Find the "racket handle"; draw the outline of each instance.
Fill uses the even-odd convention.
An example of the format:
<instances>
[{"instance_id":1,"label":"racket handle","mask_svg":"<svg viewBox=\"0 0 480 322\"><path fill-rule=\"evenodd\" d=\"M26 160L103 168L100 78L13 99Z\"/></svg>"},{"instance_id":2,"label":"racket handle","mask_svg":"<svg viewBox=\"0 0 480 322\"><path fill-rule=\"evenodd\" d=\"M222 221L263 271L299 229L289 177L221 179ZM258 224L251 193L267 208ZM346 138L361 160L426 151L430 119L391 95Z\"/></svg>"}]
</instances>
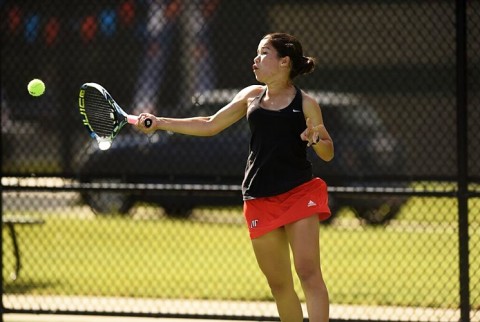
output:
<instances>
[{"instance_id":1,"label":"racket handle","mask_svg":"<svg viewBox=\"0 0 480 322\"><path fill-rule=\"evenodd\" d=\"M138 120L138 116L134 115L127 115L127 122L130 124L136 125L134 124L136 124Z\"/></svg>"},{"instance_id":2,"label":"racket handle","mask_svg":"<svg viewBox=\"0 0 480 322\"><path fill-rule=\"evenodd\" d=\"M134 115L127 115L127 122L134 125L136 124L138 120L138 116ZM145 127L149 128L152 124L152 120L150 119L146 119L144 122Z\"/></svg>"}]
</instances>

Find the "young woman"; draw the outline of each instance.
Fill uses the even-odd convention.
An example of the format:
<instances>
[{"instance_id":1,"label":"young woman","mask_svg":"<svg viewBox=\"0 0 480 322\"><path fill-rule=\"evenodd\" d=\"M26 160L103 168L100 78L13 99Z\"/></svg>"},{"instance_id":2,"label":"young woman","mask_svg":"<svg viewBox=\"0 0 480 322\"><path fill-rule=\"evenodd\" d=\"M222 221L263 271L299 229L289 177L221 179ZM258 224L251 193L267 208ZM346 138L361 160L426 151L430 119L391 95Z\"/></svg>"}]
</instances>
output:
<instances>
[{"instance_id":1,"label":"young woman","mask_svg":"<svg viewBox=\"0 0 480 322\"><path fill-rule=\"evenodd\" d=\"M295 291L290 259L290 247L293 255L294 266L305 295L308 314L310 322L324 322L329 320L329 305L328 292L322 276L320 261L319 228L318 221L329 217L327 186L320 178L313 178L311 163L307 160L306 149L310 146L322 160L330 161L334 154L333 142L324 125L320 108L316 100L293 84L294 77L313 71L315 63L312 58L304 56L300 42L291 35L283 33L272 33L265 36L260 42L252 68L257 80L265 85L252 85L241 90L230 103L211 116L205 117L177 118L156 117L147 113L140 114L137 127L146 133L162 130L197 136L214 136L246 115L251 131L250 150L243 183L244 212L257 262L265 276L275 299L281 321L288 322L301 322L303 318L301 303ZM152 120L152 127L146 128L143 124L146 119Z\"/></svg>"}]
</instances>

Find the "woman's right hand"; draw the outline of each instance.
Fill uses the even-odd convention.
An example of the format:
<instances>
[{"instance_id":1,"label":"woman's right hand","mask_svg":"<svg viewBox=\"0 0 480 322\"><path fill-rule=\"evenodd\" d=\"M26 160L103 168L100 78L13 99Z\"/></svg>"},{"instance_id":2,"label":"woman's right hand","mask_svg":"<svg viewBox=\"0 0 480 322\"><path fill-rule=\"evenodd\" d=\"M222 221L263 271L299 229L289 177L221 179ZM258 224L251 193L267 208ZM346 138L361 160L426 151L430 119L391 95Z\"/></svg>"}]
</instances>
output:
<instances>
[{"instance_id":1,"label":"woman's right hand","mask_svg":"<svg viewBox=\"0 0 480 322\"><path fill-rule=\"evenodd\" d=\"M136 124L136 128L147 134L149 134L155 132L157 128L157 125L158 121L155 115L148 113L142 113L138 116L138 120Z\"/></svg>"}]
</instances>

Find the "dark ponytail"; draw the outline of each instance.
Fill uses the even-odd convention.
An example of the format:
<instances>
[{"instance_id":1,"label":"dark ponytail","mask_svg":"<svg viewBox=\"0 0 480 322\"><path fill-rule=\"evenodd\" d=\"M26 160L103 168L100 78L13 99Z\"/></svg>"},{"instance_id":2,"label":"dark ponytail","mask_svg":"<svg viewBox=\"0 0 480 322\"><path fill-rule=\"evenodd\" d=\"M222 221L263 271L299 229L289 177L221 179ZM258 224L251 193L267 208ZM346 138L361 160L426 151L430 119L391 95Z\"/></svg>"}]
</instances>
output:
<instances>
[{"instance_id":1,"label":"dark ponytail","mask_svg":"<svg viewBox=\"0 0 480 322\"><path fill-rule=\"evenodd\" d=\"M314 70L315 66L315 62L314 58L310 57L302 56L299 62L298 63L293 65L292 68L290 75L292 79L297 76L310 73Z\"/></svg>"}]
</instances>

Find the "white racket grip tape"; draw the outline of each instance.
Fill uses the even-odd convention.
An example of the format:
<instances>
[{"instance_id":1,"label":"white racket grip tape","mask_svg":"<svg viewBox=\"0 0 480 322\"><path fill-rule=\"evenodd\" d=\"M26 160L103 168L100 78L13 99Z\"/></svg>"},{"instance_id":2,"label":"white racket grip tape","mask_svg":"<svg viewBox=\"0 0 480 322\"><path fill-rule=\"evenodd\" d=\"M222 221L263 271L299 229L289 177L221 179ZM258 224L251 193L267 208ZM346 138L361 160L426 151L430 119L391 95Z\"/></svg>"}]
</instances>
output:
<instances>
[{"instance_id":1,"label":"white racket grip tape","mask_svg":"<svg viewBox=\"0 0 480 322\"><path fill-rule=\"evenodd\" d=\"M136 124L138 120L138 116L134 115L127 115L127 122L130 124L136 125L134 124Z\"/></svg>"}]
</instances>

